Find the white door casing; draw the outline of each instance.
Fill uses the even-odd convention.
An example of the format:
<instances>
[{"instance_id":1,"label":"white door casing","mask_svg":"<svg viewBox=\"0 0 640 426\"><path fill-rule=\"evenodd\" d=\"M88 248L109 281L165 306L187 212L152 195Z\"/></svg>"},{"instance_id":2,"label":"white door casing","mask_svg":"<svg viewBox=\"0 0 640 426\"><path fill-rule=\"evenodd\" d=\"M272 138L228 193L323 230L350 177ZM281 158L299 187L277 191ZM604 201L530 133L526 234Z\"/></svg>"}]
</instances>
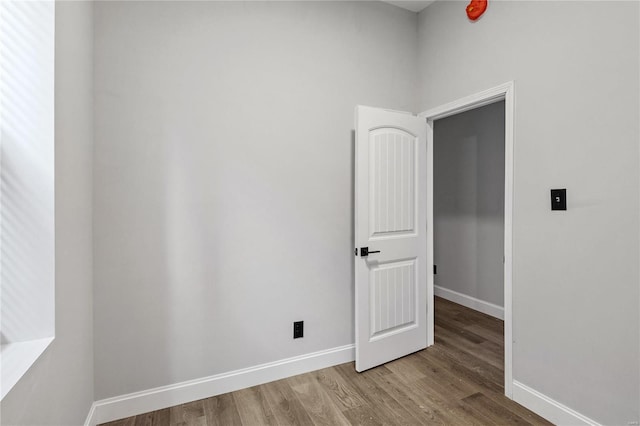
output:
<instances>
[{"instance_id":1,"label":"white door casing","mask_svg":"<svg viewBox=\"0 0 640 426\"><path fill-rule=\"evenodd\" d=\"M428 197L427 221L428 233L428 268L433 268L433 235L431 231L433 227L433 145L434 141L433 134L434 121L503 100L505 104L505 160L504 237L504 379L505 394L510 400L513 396L513 382L512 363L514 338L513 331L512 289L513 285L513 243L514 151L515 84L512 80L500 85L451 102L420 113L418 116L427 121L427 142L428 150L427 165L429 172L428 187L427 191ZM433 309L428 311L429 331L429 345L433 344ZM427 282L428 300L433 300L433 276L430 275Z\"/></svg>"},{"instance_id":2,"label":"white door casing","mask_svg":"<svg viewBox=\"0 0 640 426\"><path fill-rule=\"evenodd\" d=\"M355 262L356 371L362 371L425 348L427 343L427 155L425 119L405 113L361 106L356 108L355 197L355 240L357 251ZM362 256L363 246L376 253Z\"/></svg>"}]
</instances>

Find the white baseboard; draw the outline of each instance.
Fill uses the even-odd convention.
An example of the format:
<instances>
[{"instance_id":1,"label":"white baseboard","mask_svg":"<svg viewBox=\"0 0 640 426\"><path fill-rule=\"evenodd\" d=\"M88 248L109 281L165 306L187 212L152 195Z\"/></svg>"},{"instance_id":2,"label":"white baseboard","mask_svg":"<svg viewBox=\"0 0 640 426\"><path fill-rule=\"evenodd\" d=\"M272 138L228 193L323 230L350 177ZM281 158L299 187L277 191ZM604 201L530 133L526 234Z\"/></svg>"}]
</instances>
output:
<instances>
[{"instance_id":1,"label":"white baseboard","mask_svg":"<svg viewBox=\"0 0 640 426\"><path fill-rule=\"evenodd\" d=\"M437 296L478 311L499 319L504 320L504 308L500 306L451 290L443 287L434 285L434 294Z\"/></svg>"},{"instance_id":2,"label":"white baseboard","mask_svg":"<svg viewBox=\"0 0 640 426\"><path fill-rule=\"evenodd\" d=\"M85 426L95 426L99 424L213 396L229 392L340 364L353 361L355 357L355 345L347 345L330 349L216 375L101 400L93 403L86 419ZM582 425L601 426L597 422L519 382L513 381L513 400L555 424L562 425Z\"/></svg>"},{"instance_id":3,"label":"white baseboard","mask_svg":"<svg viewBox=\"0 0 640 426\"><path fill-rule=\"evenodd\" d=\"M355 346L352 344L344 346L307 354L247 368L143 391L97 401L92 406L84 426L91 426L180 404L230 392L304 373L352 361L355 359Z\"/></svg>"},{"instance_id":4,"label":"white baseboard","mask_svg":"<svg viewBox=\"0 0 640 426\"><path fill-rule=\"evenodd\" d=\"M513 400L553 423L557 425L585 425L600 426L600 424L593 420L560 403L537 391L519 382L513 381Z\"/></svg>"},{"instance_id":5,"label":"white baseboard","mask_svg":"<svg viewBox=\"0 0 640 426\"><path fill-rule=\"evenodd\" d=\"M96 412L96 402L93 402L90 408L89 412L85 421L84 426L94 426L98 424L95 412Z\"/></svg>"}]
</instances>

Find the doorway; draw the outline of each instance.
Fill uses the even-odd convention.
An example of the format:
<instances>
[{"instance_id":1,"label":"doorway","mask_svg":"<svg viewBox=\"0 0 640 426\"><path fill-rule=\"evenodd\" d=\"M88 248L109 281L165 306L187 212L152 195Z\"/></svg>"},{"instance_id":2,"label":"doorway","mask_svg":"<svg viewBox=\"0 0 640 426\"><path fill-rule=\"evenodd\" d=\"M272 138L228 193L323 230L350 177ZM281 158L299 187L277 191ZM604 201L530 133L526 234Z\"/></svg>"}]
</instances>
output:
<instances>
[{"instance_id":1,"label":"doorway","mask_svg":"<svg viewBox=\"0 0 640 426\"><path fill-rule=\"evenodd\" d=\"M504 319L504 390L507 397L512 398L512 261L513 161L514 82L509 82L500 86L469 96L422 113L418 116L425 118L427 122L427 169L434 170L434 161L438 161L434 151L434 137L438 135L434 131L438 121L487 106L500 104L494 107L503 111L504 146L502 192L503 198L503 237L502 292L503 308L501 312ZM427 227L428 233L427 262L428 268L438 274L438 270L434 268L435 262L434 231L435 227L434 218L434 179L430 179L427 186ZM427 336L429 345L434 344L434 318L435 274L428 274L427 279L427 299L430 307L428 311L428 330L433 331ZM467 152L466 164L477 168L479 158L471 159L472 155ZM477 136L475 142L471 136L463 144L477 147ZM465 232L478 232L478 227L467 226ZM488 306L499 307L499 303L490 303ZM492 301L500 301L494 293ZM472 190L468 196L473 198ZM469 180L471 172L467 170ZM475 296L474 300L482 300ZM460 161L465 164L464 158ZM459 295L464 293L456 291Z\"/></svg>"},{"instance_id":2,"label":"doorway","mask_svg":"<svg viewBox=\"0 0 640 426\"><path fill-rule=\"evenodd\" d=\"M414 352L434 344L434 198L433 175L434 153L434 122L438 120L498 102L504 102L504 261L503 267L504 297L504 390L507 397L512 398L512 332L511 309L512 263L512 219L514 83L510 82L416 115L408 113L363 106L356 106L354 195L355 261L355 349L356 371L362 371Z\"/></svg>"},{"instance_id":3,"label":"doorway","mask_svg":"<svg viewBox=\"0 0 640 426\"><path fill-rule=\"evenodd\" d=\"M434 128L434 291L435 295L499 319L504 320L504 278L503 274L504 232L504 100L434 121Z\"/></svg>"},{"instance_id":4,"label":"doorway","mask_svg":"<svg viewBox=\"0 0 640 426\"><path fill-rule=\"evenodd\" d=\"M493 372L491 379L497 384L504 385L504 327L504 279L503 272L504 236L504 100L434 121L434 165L433 174L434 196L434 332L436 344L460 353L461 358L472 365L486 365L485 370Z\"/></svg>"}]
</instances>

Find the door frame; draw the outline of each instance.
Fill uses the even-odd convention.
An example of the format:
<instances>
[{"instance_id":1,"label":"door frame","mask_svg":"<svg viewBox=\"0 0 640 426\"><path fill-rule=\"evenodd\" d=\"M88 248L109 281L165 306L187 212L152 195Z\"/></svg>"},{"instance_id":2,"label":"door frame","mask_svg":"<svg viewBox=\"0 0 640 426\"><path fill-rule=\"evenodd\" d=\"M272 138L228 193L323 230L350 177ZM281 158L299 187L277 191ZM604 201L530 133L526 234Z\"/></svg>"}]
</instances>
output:
<instances>
[{"instance_id":1,"label":"door frame","mask_svg":"<svg viewBox=\"0 0 640 426\"><path fill-rule=\"evenodd\" d=\"M417 115L427 121L427 169L429 176L427 183L427 271L433 271L434 260L433 205L433 131L434 121L497 102L505 101L505 182L504 215L504 368L504 383L505 395L512 400L513 392L512 363L512 314L513 310L512 297L513 246L512 242L513 226L513 181L514 159L513 151L514 139L514 110L515 106L514 91L514 81L510 81L503 84L431 109ZM434 278L433 273L427 273L427 346L434 345Z\"/></svg>"}]
</instances>

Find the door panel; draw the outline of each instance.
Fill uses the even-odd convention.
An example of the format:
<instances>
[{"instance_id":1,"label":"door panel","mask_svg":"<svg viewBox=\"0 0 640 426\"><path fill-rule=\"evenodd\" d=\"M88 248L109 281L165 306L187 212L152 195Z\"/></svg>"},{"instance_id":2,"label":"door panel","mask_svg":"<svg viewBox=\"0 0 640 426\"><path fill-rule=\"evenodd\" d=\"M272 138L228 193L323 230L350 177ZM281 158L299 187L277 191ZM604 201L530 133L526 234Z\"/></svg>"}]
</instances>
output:
<instances>
[{"instance_id":1,"label":"door panel","mask_svg":"<svg viewBox=\"0 0 640 426\"><path fill-rule=\"evenodd\" d=\"M416 199L415 188L415 177L416 145L415 136L399 129L391 128L380 128L370 132L370 195L370 228L372 237L387 236L396 233L414 232Z\"/></svg>"},{"instance_id":2,"label":"door panel","mask_svg":"<svg viewBox=\"0 0 640 426\"><path fill-rule=\"evenodd\" d=\"M426 267L426 171L426 124L424 120L406 113L359 106L356 110L356 134L355 213L357 256L355 260L356 326L356 370L362 371L424 348L427 342ZM365 257L362 256L362 246L374 252Z\"/></svg>"},{"instance_id":3,"label":"door panel","mask_svg":"<svg viewBox=\"0 0 640 426\"><path fill-rule=\"evenodd\" d=\"M397 331L401 331L416 325L415 296L417 292L416 283L415 259L387 263L370 267L370 303L371 317L370 340L376 340Z\"/></svg>"}]
</instances>

